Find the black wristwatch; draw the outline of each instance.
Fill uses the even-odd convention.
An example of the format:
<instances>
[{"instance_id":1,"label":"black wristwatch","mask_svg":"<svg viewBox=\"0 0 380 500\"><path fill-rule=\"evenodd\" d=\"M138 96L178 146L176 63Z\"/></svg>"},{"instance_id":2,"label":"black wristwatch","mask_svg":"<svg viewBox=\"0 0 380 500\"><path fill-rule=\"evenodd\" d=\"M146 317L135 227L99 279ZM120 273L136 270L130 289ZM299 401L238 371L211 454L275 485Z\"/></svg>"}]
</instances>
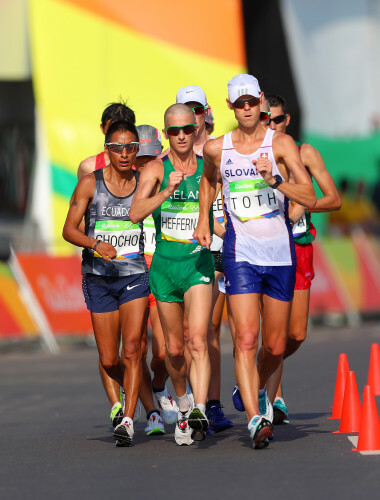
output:
<instances>
[{"instance_id":1,"label":"black wristwatch","mask_svg":"<svg viewBox=\"0 0 380 500\"><path fill-rule=\"evenodd\" d=\"M273 185L268 185L273 189L277 189L277 188L283 181L282 177L279 175L275 175L274 177L276 181Z\"/></svg>"}]
</instances>

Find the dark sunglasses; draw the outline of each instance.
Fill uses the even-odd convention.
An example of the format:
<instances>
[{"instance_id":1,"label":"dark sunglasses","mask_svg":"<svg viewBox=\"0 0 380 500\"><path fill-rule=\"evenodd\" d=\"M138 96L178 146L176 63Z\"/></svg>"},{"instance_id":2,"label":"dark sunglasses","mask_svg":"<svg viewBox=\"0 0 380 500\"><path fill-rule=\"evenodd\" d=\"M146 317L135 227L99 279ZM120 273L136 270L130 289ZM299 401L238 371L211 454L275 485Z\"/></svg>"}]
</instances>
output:
<instances>
[{"instance_id":1,"label":"dark sunglasses","mask_svg":"<svg viewBox=\"0 0 380 500\"><path fill-rule=\"evenodd\" d=\"M282 114L284 115L279 115L273 118L269 118L268 123L269 126L272 121L277 125L284 122L286 120L287 114Z\"/></svg>"},{"instance_id":2,"label":"dark sunglasses","mask_svg":"<svg viewBox=\"0 0 380 500\"><path fill-rule=\"evenodd\" d=\"M164 129L167 133L168 135L173 136L177 136L179 135L181 131L183 131L185 135L189 135L196 131L196 124L186 124L188 125L180 126L171 126L167 127Z\"/></svg>"},{"instance_id":3,"label":"dark sunglasses","mask_svg":"<svg viewBox=\"0 0 380 500\"><path fill-rule=\"evenodd\" d=\"M271 112L269 111L260 111L260 121L268 120L270 117L271 116Z\"/></svg>"},{"instance_id":4,"label":"dark sunglasses","mask_svg":"<svg viewBox=\"0 0 380 500\"><path fill-rule=\"evenodd\" d=\"M111 151L115 153L121 154L125 148L128 154L131 153L138 152L139 148L139 143L137 142L133 142L129 143L105 143L105 144L109 149Z\"/></svg>"},{"instance_id":5,"label":"dark sunglasses","mask_svg":"<svg viewBox=\"0 0 380 500\"><path fill-rule=\"evenodd\" d=\"M207 109L207 107L203 106L195 106L193 107L189 106L189 108L193 111L195 115L200 115L204 113Z\"/></svg>"},{"instance_id":6,"label":"dark sunglasses","mask_svg":"<svg viewBox=\"0 0 380 500\"><path fill-rule=\"evenodd\" d=\"M243 99L239 99L237 100L233 103L231 103L232 105L235 109L242 109L244 108L246 103L251 107L253 107L259 104L260 100L259 98L251 97L252 98Z\"/></svg>"}]
</instances>

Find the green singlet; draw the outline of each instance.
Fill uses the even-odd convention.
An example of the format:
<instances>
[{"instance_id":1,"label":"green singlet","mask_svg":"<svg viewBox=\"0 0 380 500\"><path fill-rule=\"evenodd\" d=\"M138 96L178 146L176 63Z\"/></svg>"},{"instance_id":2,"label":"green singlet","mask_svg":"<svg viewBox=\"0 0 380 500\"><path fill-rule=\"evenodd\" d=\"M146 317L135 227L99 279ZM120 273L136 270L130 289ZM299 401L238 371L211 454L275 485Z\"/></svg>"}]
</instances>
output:
<instances>
[{"instance_id":1,"label":"green singlet","mask_svg":"<svg viewBox=\"0 0 380 500\"><path fill-rule=\"evenodd\" d=\"M197 156L197 168L194 174L183 180L175 192L159 207L153 213L156 230L156 247L150 271L150 285L154 296L159 300L167 302L182 302L184 293L192 286L199 284L211 284L214 280L214 268L213 259L210 251L199 245L193 237L193 233L197 225L199 216L199 184L203 169L203 158ZM169 174L175 170L168 156L162 159L164 167L164 174L160 191L164 190L168 184ZM213 232L213 215L211 207L210 214L210 223L211 235Z\"/></svg>"},{"instance_id":2,"label":"green singlet","mask_svg":"<svg viewBox=\"0 0 380 500\"><path fill-rule=\"evenodd\" d=\"M308 244L314 241L316 233L314 226L311 223L311 216L310 212L305 212L305 219L306 229L304 233L297 237L294 237L294 241L296 244L303 245ZM301 152L301 147L303 143L301 142L295 141L297 146L298 146L299 152ZM307 170L310 176L311 177L312 177L308 170Z\"/></svg>"}]
</instances>

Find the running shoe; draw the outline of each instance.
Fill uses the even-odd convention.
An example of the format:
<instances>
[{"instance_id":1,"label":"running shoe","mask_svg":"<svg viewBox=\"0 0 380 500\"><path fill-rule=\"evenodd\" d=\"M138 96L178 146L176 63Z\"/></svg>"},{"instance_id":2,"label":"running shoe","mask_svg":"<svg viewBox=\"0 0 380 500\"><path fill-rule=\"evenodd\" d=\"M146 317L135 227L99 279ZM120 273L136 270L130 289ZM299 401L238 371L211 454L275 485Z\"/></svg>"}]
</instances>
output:
<instances>
[{"instance_id":1,"label":"running shoe","mask_svg":"<svg viewBox=\"0 0 380 500\"><path fill-rule=\"evenodd\" d=\"M289 423L287 406L285 404L284 399L280 397L276 397L273 406L273 424L276 425L282 424Z\"/></svg>"},{"instance_id":2,"label":"running shoe","mask_svg":"<svg viewBox=\"0 0 380 500\"><path fill-rule=\"evenodd\" d=\"M190 414L188 419L188 423L189 427L193 430L191 436L194 441L201 441L205 439L207 430L209 425L208 420L205 414L196 406L192 410Z\"/></svg>"},{"instance_id":3,"label":"running shoe","mask_svg":"<svg viewBox=\"0 0 380 500\"><path fill-rule=\"evenodd\" d=\"M207 431L211 431L217 433L221 432L230 428L234 427L234 425L224 414L222 409L223 407L220 403L212 405L206 407L206 416L209 422L209 427ZM206 433L209 434L209 432Z\"/></svg>"},{"instance_id":4,"label":"running shoe","mask_svg":"<svg viewBox=\"0 0 380 500\"><path fill-rule=\"evenodd\" d=\"M111 410L110 417L110 419L114 428L122 422L123 416L122 406L120 402L116 402L118 403L115 403Z\"/></svg>"},{"instance_id":5,"label":"running shoe","mask_svg":"<svg viewBox=\"0 0 380 500\"><path fill-rule=\"evenodd\" d=\"M188 417L191 412L190 408L187 412L178 411L178 414L175 428L175 432L174 434L176 443L180 446L190 445L193 443L192 434L193 430L189 427L188 422Z\"/></svg>"},{"instance_id":6,"label":"running shoe","mask_svg":"<svg viewBox=\"0 0 380 500\"><path fill-rule=\"evenodd\" d=\"M122 423L116 426L112 436L115 438L115 445L119 447L127 447L131 446L133 439L134 431L133 427L133 423L127 418L123 418Z\"/></svg>"},{"instance_id":7,"label":"running shoe","mask_svg":"<svg viewBox=\"0 0 380 500\"><path fill-rule=\"evenodd\" d=\"M155 397L157 401L159 407L162 412L162 418L166 424L172 424L176 422L178 413L178 407L176 402L172 398L165 385L164 391L158 392L154 392Z\"/></svg>"},{"instance_id":8,"label":"running shoe","mask_svg":"<svg viewBox=\"0 0 380 500\"><path fill-rule=\"evenodd\" d=\"M233 404L236 410L240 412L244 412L245 410L244 404L241 397L240 391L238 385L235 385L233 390L232 393L232 398Z\"/></svg>"},{"instance_id":9,"label":"running shoe","mask_svg":"<svg viewBox=\"0 0 380 500\"><path fill-rule=\"evenodd\" d=\"M149 416L149 418L147 422L147 427L145 428L145 432L147 436L156 435L160 435L165 434L165 430L163 421L160 415L155 411Z\"/></svg>"},{"instance_id":10,"label":"running shoe","mask_svg":"<svg viewBox=\"0 0 380 500\"><path fill-rule=\"evenodd\" d=\"M259 392L259 414L271 423L273 422L273 407L267 395L266 387L263 392L260 394Z\"/></svg>"},{"instance_id":11,"label":"running shoe","mask_svg":"<svg viewBox=\"0 0 380 500\"><path fill-rule=\"evenodd\" d=\"M258 449L267 447L269 443L269 438L272 432L273 428L271 422L259 415L255 415L251 420L249 426L249 431L252 442L255 449Z\"/></svg>"}]
</instances>

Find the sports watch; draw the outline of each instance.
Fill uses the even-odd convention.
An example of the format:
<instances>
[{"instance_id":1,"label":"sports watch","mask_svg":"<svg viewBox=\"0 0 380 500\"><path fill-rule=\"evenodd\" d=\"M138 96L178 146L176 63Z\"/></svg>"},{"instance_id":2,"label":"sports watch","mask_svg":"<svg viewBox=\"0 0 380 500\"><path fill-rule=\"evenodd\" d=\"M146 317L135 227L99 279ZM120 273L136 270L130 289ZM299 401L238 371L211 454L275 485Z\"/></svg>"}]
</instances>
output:
<instances>
[{"instance_id":1,"label":"sports watch","mask_svg":"<svg viewBox=\"0 0 380 500\"><path fill-rule=\"evenodd\" d=\"M283 181L282 177L279 175L275 175L274 177L276 181L273 185L268 185L273 189L277 189L277 188Z\"/></svg>"}]
</instances>

